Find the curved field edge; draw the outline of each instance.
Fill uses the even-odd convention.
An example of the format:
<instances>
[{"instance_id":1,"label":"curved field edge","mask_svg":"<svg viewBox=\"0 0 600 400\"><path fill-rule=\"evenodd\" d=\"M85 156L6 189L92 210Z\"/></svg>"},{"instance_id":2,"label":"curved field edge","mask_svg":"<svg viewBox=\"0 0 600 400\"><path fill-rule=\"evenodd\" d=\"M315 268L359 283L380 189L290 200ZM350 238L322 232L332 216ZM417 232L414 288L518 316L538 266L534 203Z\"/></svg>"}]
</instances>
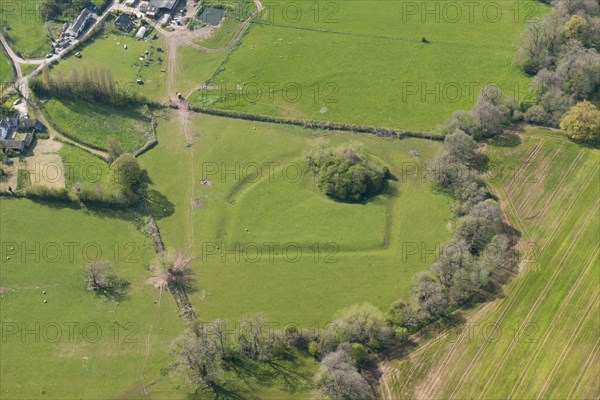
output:
<instances>
[{"instance_id":1,"label":"curved field edge","mask_svg":"<svg viewBox=\"0 0 600 400\"><path fill-rule=\"evenodd\" d=\"M597 385L589 385L590 377L598 367L598 343L596 334L600 324L598 313L598 261L599 209L598 204L599 150L579 147L559 133L540 129L530 129L523 134L522 143L515 147L497 147L488 144L486 151L494 166L489 172L487 180L494 194L499 197L508 219L522 234L520 249L522 256L521 271L506 287L503 295L492 302L453 315L451 320L430 327L381 365L384 375L379 389L382 398L562 398L596 398L600 393Z\"/></svg>"},{"instance_id":2,"label":"curved field edge","mask_svg":"<svg viewBox=\"0 0 600 400\"><path fill-rule=\"evenodd\" d=\"M403 178L402 169L407 163L425 163L439 150L439 143L418 139L390 140L368 135L313 130L296 127L196 115L190 123L194 143L188 148L184 138L170 134L176 127L176 120L159 121L157 150L141 156L140 161L149 172L157 189L166 195L175 206L176 213L158 221L167 248L187 248L197 256L196 270L201 287L189 297L200 319L227 318L233 321L246 312L264 312L271 321L306 326L328 322L341 309L356 303L356 298L372 302L385 310L394 299L408 292L413 273L426 268L429 262L415 255L404 262L398 256L406 242L426 242L429 249L447 239L450 202L449 197L431 192L431 183L410 175ZM287 166L290 174L295 173L295 166L308 144L324 135L332 144L357 143L391 167L399 182L390 183L399 192L395 195L383 194L364 204L352 205L334 202L318 192L312 180L283 179L282 170ZM274 242L279 246L273 259L269 259L269 250L263 250L260 260L253 260L256 244L264 244ZM245 171L253 173L257 164L265 166L263 179L242 184ZM296 243L303 247L299 260L281 255L281 248L288 244L297 249ZM365 227L360 216L363 212L376 218L372 227ZM354 228L346 230L333 229L338 223L347 223ZM360 246L360 238L369 234L368 247ZM420 159L411 158L410 149L422 154ZM324 262L327 255L334 256L336 263ZM337 248L324 248L331 242L338 244ZM231 254L237 244L239 258ZM273 174L267 173L269 163Z\"/></svg>"}]
</instances>

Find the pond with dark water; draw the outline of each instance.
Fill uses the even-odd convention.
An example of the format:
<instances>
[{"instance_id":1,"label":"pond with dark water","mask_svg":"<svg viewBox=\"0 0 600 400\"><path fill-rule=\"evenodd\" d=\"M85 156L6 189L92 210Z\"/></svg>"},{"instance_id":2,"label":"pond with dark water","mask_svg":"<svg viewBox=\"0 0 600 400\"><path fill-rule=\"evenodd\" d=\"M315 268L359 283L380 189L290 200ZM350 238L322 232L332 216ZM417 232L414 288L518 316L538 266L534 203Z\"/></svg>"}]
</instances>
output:
<instances>
[{"instance_id":1,"label":"pond with dark water","mask_svg":"<svg viewBox=\"0 0 600 400\"><path fill-rule=\"evenodd\" d=\"M213 26L217 26L222 20L225 13L225 9L220 8L206 7L200 15L200 20L205 23Z\"/></svg>"}]
</instances>

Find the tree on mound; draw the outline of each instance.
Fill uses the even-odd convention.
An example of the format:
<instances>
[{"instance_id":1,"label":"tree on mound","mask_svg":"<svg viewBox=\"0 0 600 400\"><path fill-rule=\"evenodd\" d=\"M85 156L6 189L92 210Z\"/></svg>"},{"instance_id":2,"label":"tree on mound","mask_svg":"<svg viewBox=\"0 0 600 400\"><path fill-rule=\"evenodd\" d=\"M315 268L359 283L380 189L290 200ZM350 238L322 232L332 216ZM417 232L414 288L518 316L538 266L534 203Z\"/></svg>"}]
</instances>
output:
<instances>
[{"instance_id":1,"label":"tree on mound","mask_svg":"<svg viewBox=\"0 0 600 400\"><path fill-rule=\"evenodd\" d=\"M318 146L307 153L305 160L310 169L318 176L318 188L328 196L344 202L358 202L377 194L385 187L386 181L391 175L390 170L369 159L367 155L359 150L348 146L335 149Z\"/></svg>"}]
</instances>

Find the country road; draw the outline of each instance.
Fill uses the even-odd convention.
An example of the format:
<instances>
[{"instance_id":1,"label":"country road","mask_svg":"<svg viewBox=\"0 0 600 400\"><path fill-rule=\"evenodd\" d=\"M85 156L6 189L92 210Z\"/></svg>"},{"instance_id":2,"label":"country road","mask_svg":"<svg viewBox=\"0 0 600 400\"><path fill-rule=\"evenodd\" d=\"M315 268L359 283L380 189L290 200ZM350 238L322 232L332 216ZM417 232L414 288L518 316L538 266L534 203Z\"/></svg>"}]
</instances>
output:
<instances>
[{"instance_id":1,"label":"country road","mask_svg":"<svg viewBox=\"0 0 600 400\"><path fill-rule=\"evenodd\" d=\"M1 32L0 35L0 42L7 53L10 61L13 65L17 74L17 78L12 88L16 90L27 100L29 96L28 83L29 77L38 73L45 66L58 61L68 54L81 43L86 41L94 30L118 4L114 0L107 8L86 31L83 36L74 40L71 45L49 58L35 59L24 59L16 54L9 44L7 40ZM25 76L22 76L20 65L37 65L38 67Z\"/></svg>"}]
</instances>

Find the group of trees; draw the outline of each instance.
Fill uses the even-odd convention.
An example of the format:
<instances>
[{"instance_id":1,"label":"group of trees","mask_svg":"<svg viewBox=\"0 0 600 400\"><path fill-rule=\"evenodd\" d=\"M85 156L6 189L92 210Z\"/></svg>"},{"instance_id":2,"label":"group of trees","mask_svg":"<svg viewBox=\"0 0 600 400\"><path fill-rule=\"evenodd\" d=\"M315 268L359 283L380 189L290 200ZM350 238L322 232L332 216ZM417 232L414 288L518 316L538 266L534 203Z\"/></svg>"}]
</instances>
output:
<instances>
[{"instance_id":1,"label":"group of trees","mask_svg":"<svg viewBox=\"0 0 600 400\"><path fill-rule=\"evenodd\" d=\"M326 195L338 200L348 202L360 202L380 192L385 186L386 180L391 177L389 169L381 166L372 160L363 152L356 148L350 147L343 147L335 149L327 146L322 142L318 142L307 154L305 160L309 168L318 178L317 186Z\"/></svg>"},{"instance_id":2,"label":"group of trees","mask_svg":"<svg viewBox=\"0 0 600 400\"><path fill-rule=\"evenodd\" d=\"M392 343L394 332L379 309L369 304L349 308L343 312L323 330L317 332L312 329L302 330L295 327L277 329L260 315L252 314L243 316L233 328L226 320L215 320L204 324L195 323L183 334L174 340L171 350L176 359L171 366L171 370L183 375L189 383L197 388L217 389L226 383L228 371L235 373L239 366L254 363L283 372L278 360L289 359L291 350L313 355L321 364L314 380L319 396L331 399L366 399L373 393L370 384L373 380L368 368L373 365L374 352L382 349Z\"/></svg>"},{"instance_id":3,"label":"group of trees","mask_svg":"<svg viewBox=\"0 0 600 400\"><path fill-rule=\"evenodd\" d=\"M453 236L442 248L436 260L428 271L416 274L413 279L413 284L408 302L398 301L390 309L390 320L399 327L412 332L430 321L446 314L456 307L461 305L479 295L485 295L486 291L492 291L515 269L517 257L514 248L516 240L509 227L504 224L501 210L497 202L491 198L479 180L477 168L481 157L477 150L477 146L473 138L458 130L446 137L442 151L437 159L435 180L439 189L446 191L458 200L460 205L455 208L457 218Z\"/></svg>"},{"instance_id":4,"label":"group of trees","mask_svg":"<svg viewBox=\"0 0 600 400\"><path fill-rule=\"evenodd\" d=\"M223 385L225 372L247 361L267 364L272 362L292 346L283 332L273 330L272 326L260 315L249 314L242 317L237 325L233 327L225 320L215 320L205 323L193 323L186 332L173 341L172 350L175 359L171 366L171 370L181 374L194 386L198 388L203 387L215 388Z\"/></svg>"},{"instance_id":5,"label":"group of trees","mask_svg":"<svg viewBox=\"0 0 600 400\"><path fill-rule=\"evenodd\" d=\"M42 70L41 78L36 78L31 81L30 85L33 91L38 95L76 100L83 100L114 104L118 105L123 104L138 104L147 103L147 99L137 93L137 85L133 82L121 85L113 79L111 71L105 68L97 67L88 69L84 65L81 70L73 69L67 77L58 71L52 75L47 67Z\"/></svg>"},{"instance_id":6,"label":"group of trees","mask_svg":"<svg viewBox=\"0 0 600 400\"><path fill-rule=\"evenodd\" d=\"M514 97L504 97L500 88L494 85L487 85L481 89L477 100L473 108L469 111L459 110L454 112L450 118L445 122L442 130L445 135L449 134L458 129L476 138L482 138L496 135L501 133L519 114L519 105L517 101Z\"/></svg>"},{"instance_id":7,"label":"group of trees","mask_svg":"<svg viewBox=\"0 0 600 400\"><path fill-rule=\"evenodd\" d=\"M527 27L522 36L519 48L515 56L516 60L526 73L534 76L530 91L533 97L532 101L502 95L502 91L493 84L483 87L473 108L469 111L460 110L453 113L442 128L443 134L449 134L459 129L478 139L497 135L503 132L506 127L515 122L526 121L532 123L563 128L572 138L593 141L600 139L600 130L597 126L597 107L585 100L599 101L600 83L600 6L596 0L553 0L554 10L541 19L529 21ZM572 130L569 122L561 124L563 118L571 108L573 115L584 116L583 120Z\"/></svg>"},{"instance_id":8,"label":"group of trees","mask_svg":"<svg viewBox=\"0 0 600 400\"><path fill-rule=\"evenodd\" d=\"M533 85L536 103L525 111L524 118L530 122L558 126L563 115L578 102L591 99L596 95L600 86L600 15L600 6L596 0L553 0L553 11L539 20L530 22L523 35L515 58L527 74L534 75Z\"/></svg>"},{"instance_id":9,"label":"group of trees","mask_svg":"<svg viewBox=\"0 0 600 400\"><path fill-rule=\"evenodd\" d=\"M45 21L62 19L64 17L71 19L76 17L83 8L93 4L90 0L44 0L40 5L40 14Z\"/></svg>"}]
</instances>

